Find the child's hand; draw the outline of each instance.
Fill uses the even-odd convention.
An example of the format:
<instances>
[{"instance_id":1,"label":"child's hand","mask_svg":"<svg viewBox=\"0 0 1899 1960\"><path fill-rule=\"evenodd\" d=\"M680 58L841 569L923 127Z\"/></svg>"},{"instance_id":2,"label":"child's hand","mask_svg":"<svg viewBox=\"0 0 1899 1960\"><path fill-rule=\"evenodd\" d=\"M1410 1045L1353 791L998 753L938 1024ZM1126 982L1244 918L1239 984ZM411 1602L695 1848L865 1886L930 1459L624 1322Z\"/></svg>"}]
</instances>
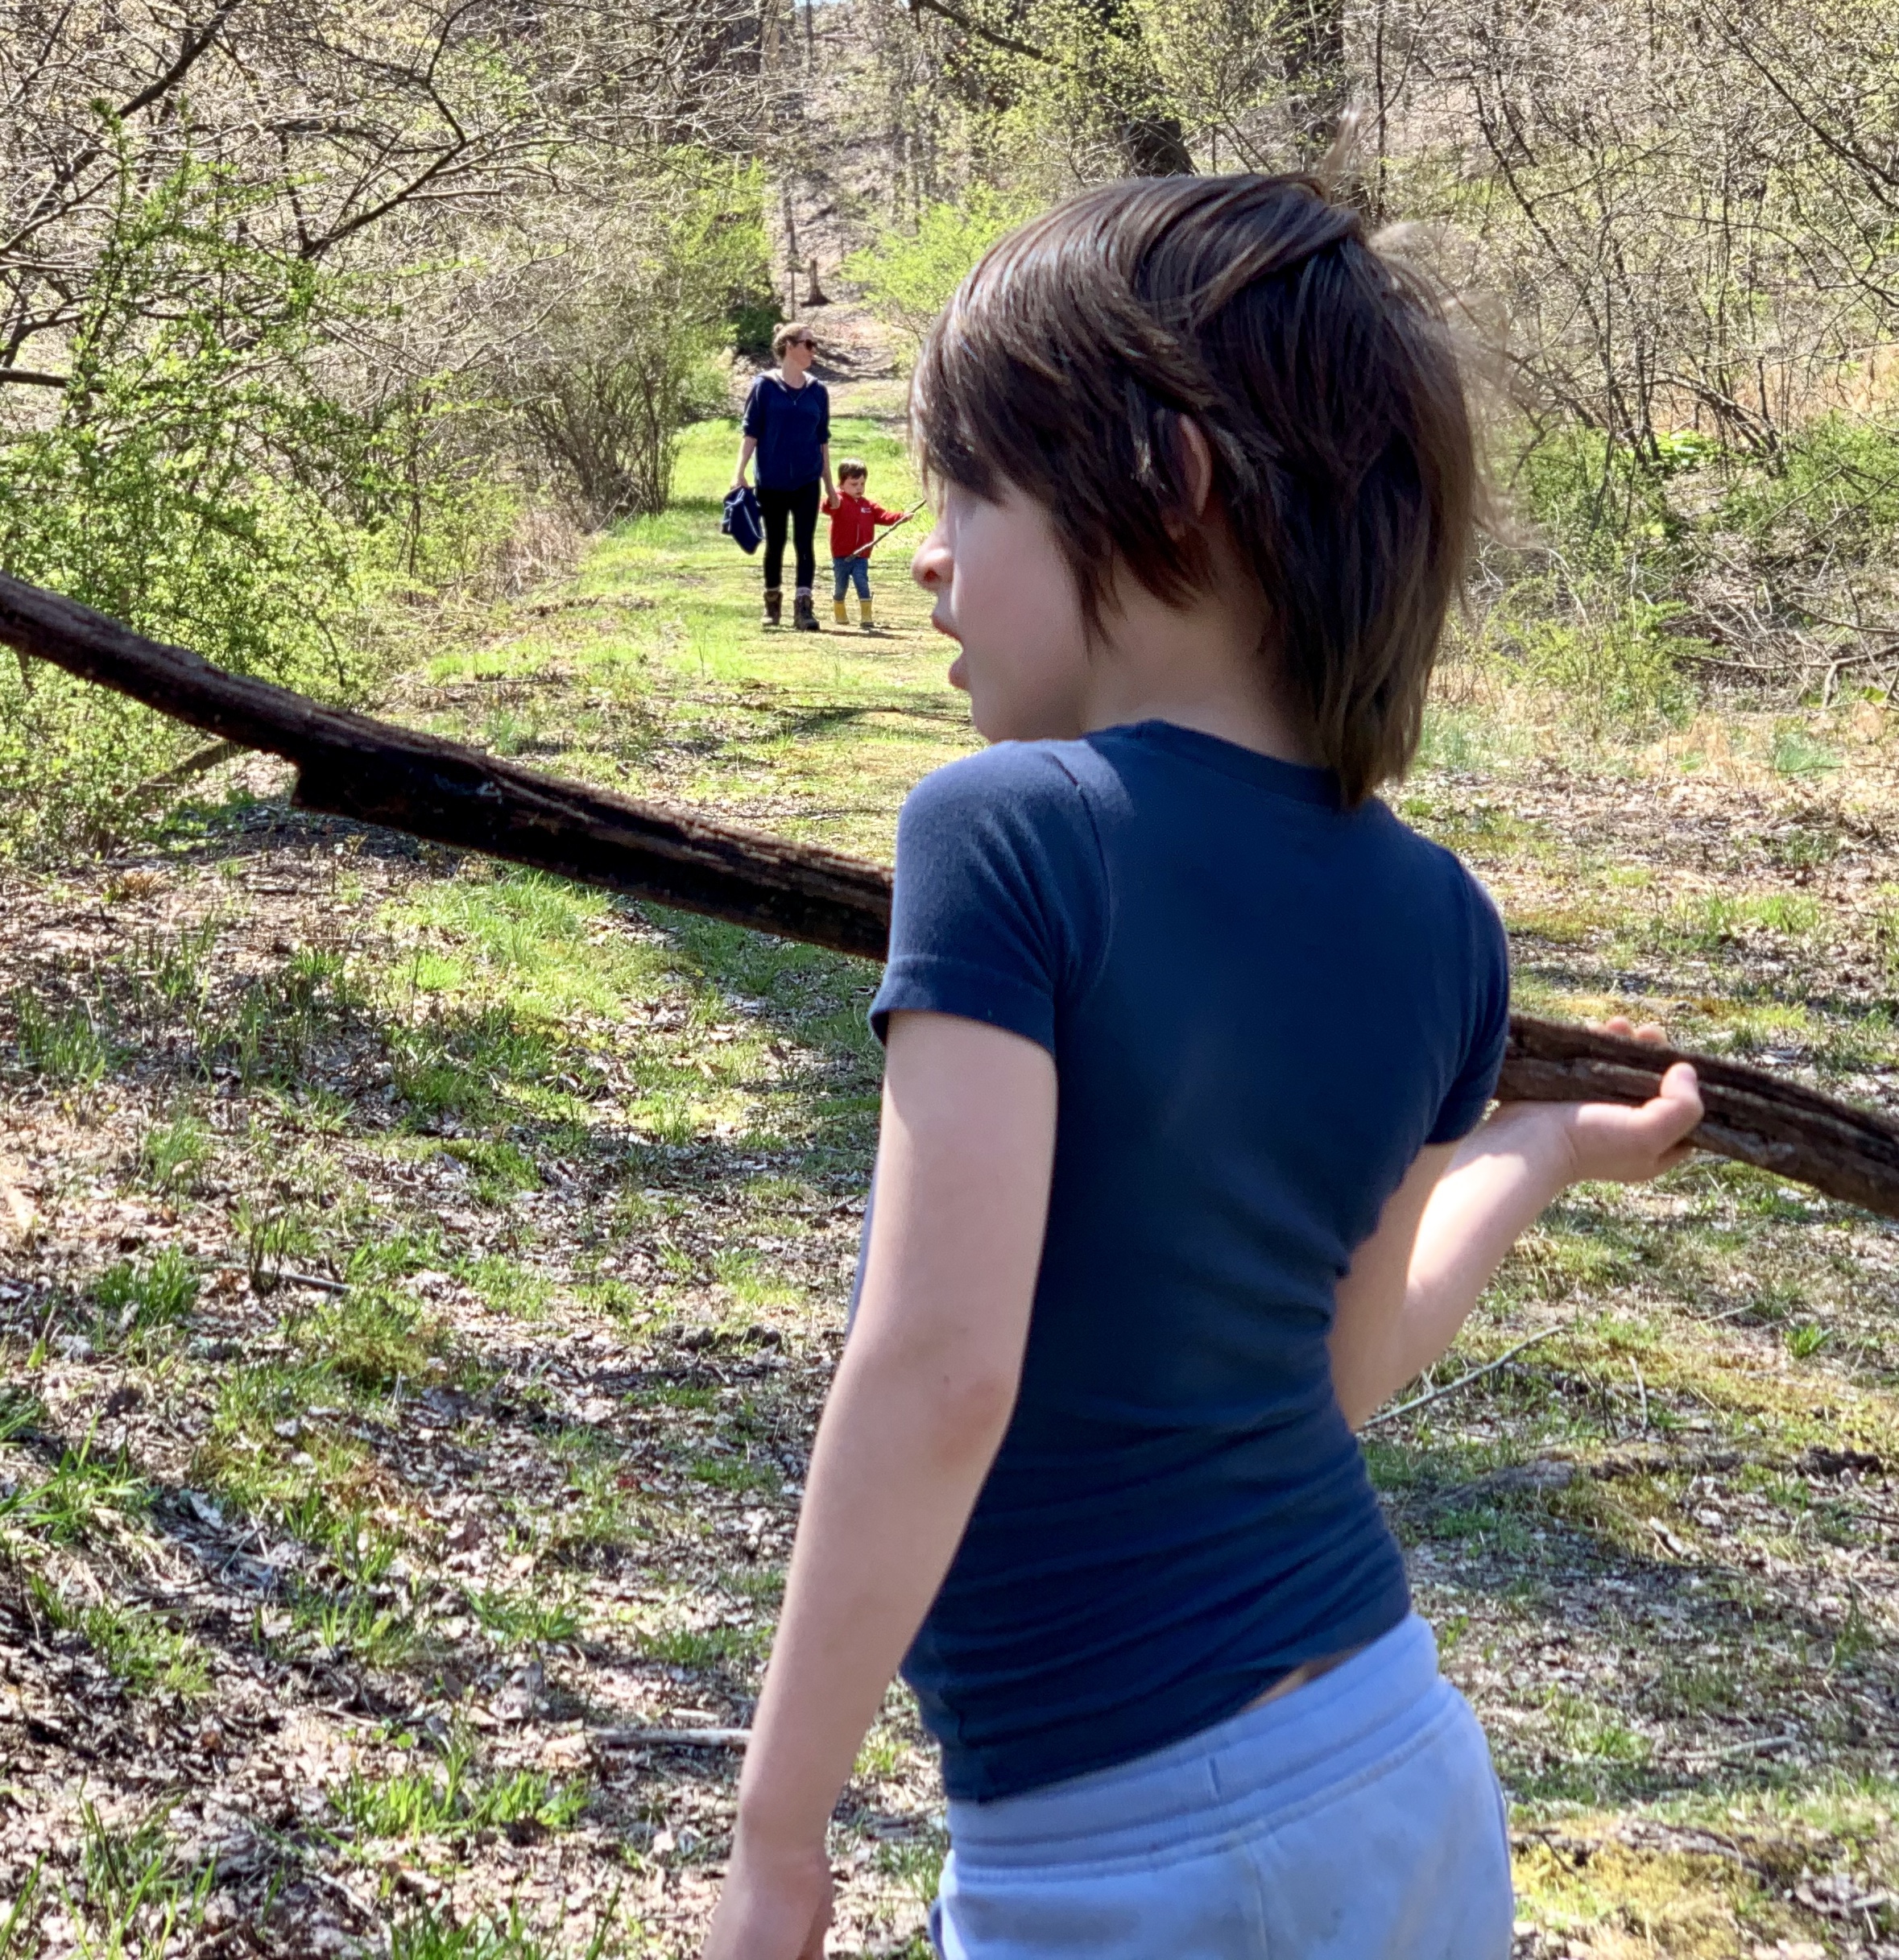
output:
<instances>
[{"instance_id":1,"label":"child's hand","mask_svg":"<svg viewBox=\"0 0 1899 1960\"><path fill-rule=\"evenodd\" d=\"M808 1852L794 1855L759 1852L749 1845L741 1826L701 1960L823 1960L825 1934L833 1917L833 1886L822 1840Z\"/></svg>"},{"instance_id":2,"label":"child's hand","mask_svg":"<svg viewBox=\"0 0 1899 1960\"><path fill-rule=\"evenodd\" d=\"M828 514L834 514L841 506L841 499L835 491L826 493L822 508Z\"/></svg>"},{"instance_id":3,"label":"child's hand","mask_svg":"<svg viewBox=\"0 0 1899 1960\"><path fill-rule=\"evenodd\" d=\"M1550 1131L1550 1143L1559 1151L1562 1181L1645 1182L1693 1155L1693 1147L1683 1140L1702 1119L1703 1108L1694 1069L1687 1063L1677 1063L1662 1077L1657 1095L1637 1107L1602 1102L1515 1106L1498 1114L1515 1123L1533 1123ZM1601 1023L1598 1032L1660 1044L1665 1040L1662 1028L1652 1023L1638 1028L1620 1015Z\"/></svg>"}]
</instances>

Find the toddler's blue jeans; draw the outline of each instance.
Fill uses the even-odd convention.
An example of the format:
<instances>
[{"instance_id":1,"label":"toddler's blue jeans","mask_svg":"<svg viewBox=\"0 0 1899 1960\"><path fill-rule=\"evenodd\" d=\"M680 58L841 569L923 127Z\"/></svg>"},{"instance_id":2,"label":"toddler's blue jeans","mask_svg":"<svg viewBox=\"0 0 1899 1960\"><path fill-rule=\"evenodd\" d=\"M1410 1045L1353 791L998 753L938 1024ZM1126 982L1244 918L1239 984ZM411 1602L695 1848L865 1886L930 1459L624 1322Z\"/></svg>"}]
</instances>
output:
<instances>
[{"instance_id":1,"label":"toddler's blue jeans","mask_svg":"<svg viewBox=\"0 0 1899 1960\"><path fill-rule=\"evenodd\" d=\"M1509 1960L1513 1918L1506 1815L1483 1735L1467 1703L1439 1673L1431 1630L1415 1615L1343 1664L1301 1688L1138 1760L1010 1799L949 1805L951 1847L931 1918L931 1936L944 1960Z\"/></svg>"},{"instance_id":2,"label":"toddler's blue jeans","mask_svg":"<svg viewBox=\"0 0 1899 1960\"><path fill-rule=\"evenodd\" d=\"M858 598L867 604L871 598L868 559L862 555L846 557L835 557L832 560L834 573L834 601L843 599L848 587L854 585Z\"/></svg>"}]
</instances>

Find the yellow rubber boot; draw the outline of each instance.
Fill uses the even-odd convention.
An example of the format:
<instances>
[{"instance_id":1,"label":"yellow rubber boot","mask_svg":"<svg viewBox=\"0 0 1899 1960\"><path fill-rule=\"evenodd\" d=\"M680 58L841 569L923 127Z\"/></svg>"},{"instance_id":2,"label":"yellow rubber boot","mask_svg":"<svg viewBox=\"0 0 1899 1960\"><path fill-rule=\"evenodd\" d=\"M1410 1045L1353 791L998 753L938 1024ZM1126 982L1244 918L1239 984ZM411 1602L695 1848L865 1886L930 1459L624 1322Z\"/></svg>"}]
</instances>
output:
<instances>
[{"instance_id":1,"label":"yellow rubber boot","mask_svg":"<svg viewBox=\"0 0 1899 1960\"><path fill-rule=\"evenodd\" d=\"M860 601L860 626L867 631L873 626L873 610L871 600L867 598Z\"/></svg>"},{"instance_id":2,"label":"yellow rubber boot","mask_svg":"<svg viewBox=\"0 0 1899 1960\"><path fill-rule=\"evenodd\" d=\"M834 617L836 623L841 626L849 623L846 601L840 596L834 600Z\"/></svg>"}]
</instances>

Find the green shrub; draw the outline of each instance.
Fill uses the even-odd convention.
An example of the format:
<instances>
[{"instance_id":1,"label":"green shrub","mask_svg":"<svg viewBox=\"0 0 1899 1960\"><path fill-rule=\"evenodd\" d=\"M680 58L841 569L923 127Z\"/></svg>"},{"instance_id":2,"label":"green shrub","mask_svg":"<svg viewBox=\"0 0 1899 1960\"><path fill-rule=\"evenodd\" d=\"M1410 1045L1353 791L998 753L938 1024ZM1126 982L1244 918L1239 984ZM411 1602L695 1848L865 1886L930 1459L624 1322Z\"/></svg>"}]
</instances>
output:
<instances>
[{"instance_id":1,"label":"green shrub","mask_svg":"<svg viewBox=\"0 0 1899 1960\"><path fill-rule=\"evenodd\" d=\"M1486 637L1518 676L1562 695L1567 711L1580 725L1598 734L1614 728L1633 731L1679 718L1692 703L1692 687L1682 659L1699 649L1699 643L1669 631L1678 608L1630 596L1599 614L1525 614L1518 609L1525 600L1550 596L1528 581L1512 603L1497 610L1487 624Z\"/></svg>"},{"instance_id":2,"label":"green shrub","mask_svg":"<svg viewBox=\"0 0 1899 1960\"><path fill-rule=\"evenodd\" d=\"M1626 445L1613 443L1597 431L1567 425L1544 434L1526 449L1520 459L1515 482L1520 499L1542 540L1576 573L1615 573L1634 557L1652 556L1677 542L1684 527L1668 499L1665 485L1670 477L1707 459L1707 450L1697 444L1674 445L1664 457L1644 457Z\"/></svg>"},{"instance_id":3,"label":"green shrub","mask_svg":"<svg viewBox=\"0 0 1899 1960\"><path fill-rule=\"evenodd\" d=\"M370 606L391 589L459 576L512 522L509 500L467 467L453 431L466 401L421 383L361 414L337 399L329 357L339 325L362 308L345 279L259 243L250 229L269 194L191 151L189 130L180 131L182 158L152 180L108 117L101 147L118 173L97 265L64 350L68 384L48 401L39 390L0 389L0 570L74 598L157 639L188 646L217 664L338 703L364 700L380 665ZM25 656L0 660L0 854L105 842L135 832L179 792L180 767L205 738L134 703Z\"/></svg>"},{"instance_id":4,"label":"green shrub","mask_svg":"<svg viewBox=\"0 0 1899 1960\"><path fill-rule=\"evenodd\" d=\"M714 358L731 341L734 308L750 320L769 283L760 169L725 164L695 150L670 152L661 173L638 184L605 187L577 250L549 267L536 286L534 317L523 324L507 384L515 413L580 521L594 527L664 511L669 501L680 433L688 421L728 410L729 391L718 378Z\"/></svg>"},{"instance_id":5,"label":"green shrub","mask_svg":"<svg viewBox=\"0 0 1899 1960\"><path fill-rule=\"evenodd\" d=\"M848 257L842 268L846 277L858 283L867 304L918 345L966 275L991 245L1030 214L1028 204L978 184L957 203L939 202L925 206L913 228L888 227L867 247Z\"/></svg>"},{"instance_id":6,"label":"green shrub","mask_svg":"<svg viewBox=\"0 0 1899 1960\"><path fill-rule=\"evenodd\" d=\"M1818 419L1789 436L1770 468L1756 470L1736 481L1721 501L1716 519L1723 528L1744 536L1769 563L1805 558L1818 552L1887 559L1899 543L1899 423L1832 414Z\"/></svg>"}]
</instances>

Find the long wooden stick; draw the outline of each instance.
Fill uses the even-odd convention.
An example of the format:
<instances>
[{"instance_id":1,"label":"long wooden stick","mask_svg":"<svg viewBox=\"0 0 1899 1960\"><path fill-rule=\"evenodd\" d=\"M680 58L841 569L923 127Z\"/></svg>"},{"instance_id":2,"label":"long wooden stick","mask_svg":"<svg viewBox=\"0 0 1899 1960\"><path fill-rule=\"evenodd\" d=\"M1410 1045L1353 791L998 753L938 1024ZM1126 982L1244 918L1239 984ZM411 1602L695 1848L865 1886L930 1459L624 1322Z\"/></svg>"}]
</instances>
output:
<instances>
[{"instance_id":1,"label":"long wooden stick","mask_svg":"<svg viewBox=\"0 0 1899 1960\"><path fill-rule=\"evenodd\" d=\"M321 705L275 685L222 671L189 651L156 643L74 602L0 574L0 641L225 740L285 757L298 767L295 803L867 958L882 959L887 949L892 880L887 867L822 847L798 844L718 819L541 775L462 745ZM1707 1112L1693 1140L1702 1147L1899 1219L1899 1129L1885 1119L1756 1069L1516 1015L1498 1094L1505 1100L1643 1102L1673 1061L1694 1062Z\"/></svg>"}]
</instances>

